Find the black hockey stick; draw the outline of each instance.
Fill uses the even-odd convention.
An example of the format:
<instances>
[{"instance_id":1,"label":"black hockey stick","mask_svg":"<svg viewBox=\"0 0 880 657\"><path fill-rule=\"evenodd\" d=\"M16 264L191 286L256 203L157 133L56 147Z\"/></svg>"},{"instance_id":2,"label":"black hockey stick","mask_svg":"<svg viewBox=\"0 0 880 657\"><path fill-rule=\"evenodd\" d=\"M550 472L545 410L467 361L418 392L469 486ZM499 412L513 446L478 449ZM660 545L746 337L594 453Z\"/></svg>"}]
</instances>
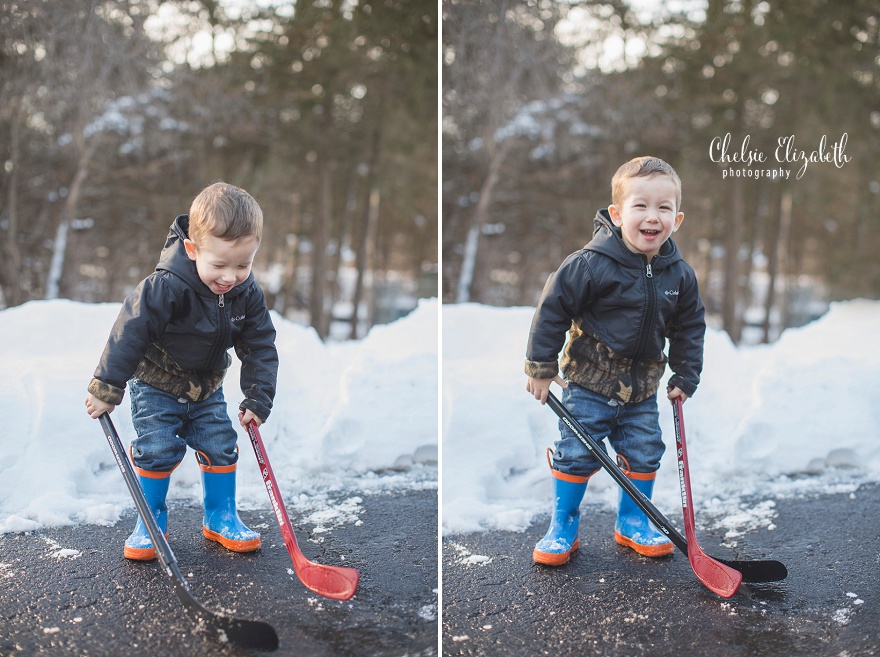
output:
<instances>
[{"instance_id":1,"label":"black hockey stick","mask_svg":"<svg viewBox=\"0 0 880 657\"><path fill-rule=\"evenodd\" d=\"M223 643L228 642L246 649L272 651L278 648L278 637L272 626L264 622L237 618L209 610L202 605L191 593L188 585L179 568L175 557L149 506L114 426L108 414L104 413L99 419L112 451L152 542L156 549L158 558L167 575L171 578L177 596L188 612L198 621L200 628L204 628L213 639Z\"/></svg>"},{"instance_id":2,"label":"black hockey stick","mask_svg":"<svg viewBox=\"0 0 880 657\"><path fill-rule=\"evenodd\" d=\"M619 467L551 392L548 397L547 403L558 416L575 434L578 438L596 457L618 485L622 487L645 513L658 529L670 538L674 545L686 555L688 554L688 545L686 540L675 528L666 517L661 514L648 498L633 485ZM784 564L775 560L728 560L710 557L716 561L741 573L745 582L756 583L764 583L786 579L788 573Z\"/></svg>"}]
</instances>

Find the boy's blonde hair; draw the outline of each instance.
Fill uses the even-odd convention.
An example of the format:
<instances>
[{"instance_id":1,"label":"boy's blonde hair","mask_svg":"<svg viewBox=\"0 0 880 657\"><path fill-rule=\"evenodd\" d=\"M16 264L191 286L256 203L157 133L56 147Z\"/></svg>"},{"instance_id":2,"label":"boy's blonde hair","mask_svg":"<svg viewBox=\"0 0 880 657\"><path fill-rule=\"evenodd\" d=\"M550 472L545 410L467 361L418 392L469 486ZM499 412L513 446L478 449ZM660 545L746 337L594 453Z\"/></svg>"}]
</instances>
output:
<instances>
[{"instance_id":1,"label":"boy's blonde hair","mask_svg":"<svg viewBox=\"0 0 880 657\"><path fill-rule=\"evenodd\" d=\"M656 175L666 175L671 177L676 186L676 209L680 211L681 203L681 180L671 165L659 158L650 156L641 156L628 161L619 168L612 178L612 203L619 206L623 204L628 192L628 181L633 178L640 177L648 177Z\"/></svg>"},{"instance_id":2,"label":"boy's blonde hair","mask_svg":"<svg viewBox=\"0 0 880 657\"><path fill-rule=\"evenodd\" d=\"M224 182L217 182L203 189L192 202L189 212L189 238L198 245L202 245L207 235L230 241L252 235L260 243L262 238L263 218L262 210L254 198L244 190Z\"/></svg>"}]
</instances>

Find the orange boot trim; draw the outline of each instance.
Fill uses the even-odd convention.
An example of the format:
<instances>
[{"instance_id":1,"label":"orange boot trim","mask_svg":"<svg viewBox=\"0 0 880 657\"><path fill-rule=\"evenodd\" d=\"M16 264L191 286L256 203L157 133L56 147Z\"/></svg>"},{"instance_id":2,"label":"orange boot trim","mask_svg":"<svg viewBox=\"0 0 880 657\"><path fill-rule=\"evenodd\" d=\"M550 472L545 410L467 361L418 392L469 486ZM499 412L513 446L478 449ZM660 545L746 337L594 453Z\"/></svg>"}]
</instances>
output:
<instances>
[{"instance_id":1,"label":"orange boot trim","mask_svg":"<svg viewBox=\"0 0 880 657\"><path fill-rule=\"evenodd\" d=\"M239 541L228 539L220 534L208 529L207 527L203 526L203 535L208 539L217 542L230 551L245 553L255 551L261 548L261 538L257 538L243 541Z\"/></svg>"},{"instance_id":2,"label":"orange boot trim","mask_svg":"<svg viewBox=\"0 0 880 657\"><path fill-rule=\"evenodd\" d=\"M555 566L561 566L568 562L573 552L578 549L580 542L579 538L576 538L570 550L562 553L551 553L540 551L536 549L533 550L533 561L542 565Z\"/></svg>"},{"instance_id":3,"label":"orange boot trim","mask_svg":"<svg viewBox=\"0 0 880 657\"><path fill-rule=\"evenodd\" d=\"M649 557L657 557L666 556L673 553L675 549L673 542L668 542L658 545L645 545L639 544L624 536L615 530L614 536L617 543L623 546L629 547L641 555Z\"/></svg>"}]
</instances>

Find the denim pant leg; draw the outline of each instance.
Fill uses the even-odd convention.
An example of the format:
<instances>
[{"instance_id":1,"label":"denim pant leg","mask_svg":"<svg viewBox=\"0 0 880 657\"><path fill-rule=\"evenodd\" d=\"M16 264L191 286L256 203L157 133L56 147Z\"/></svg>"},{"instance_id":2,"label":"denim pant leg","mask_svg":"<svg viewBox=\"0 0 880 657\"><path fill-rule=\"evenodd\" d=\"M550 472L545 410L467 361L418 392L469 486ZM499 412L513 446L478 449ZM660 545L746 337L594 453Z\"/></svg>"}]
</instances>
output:
<instances>
[{"instance_id":1,"label":"denim pant leg","mask_svg":"<svg viewBox=\"0 0 880 657\"><path fill-rule=\"evenodd\" d=\"M237 443L238 435L229 417L227 406L221 388L204 401L189 403L187 422L183 425L181 436L191 448L201 453L197 458L203 465L221 466L234 465L238 459ZM206 457L210 463L203 462Z\"/></svg>"},{"instance_id":2,"label":"denim pant leg","mask_svg":"<svg viewBox=\"0 0 880 657\"><path fill-rule=\"evenodd\" d=\"M603 439L611 434L618 410L617 406L609 406L608 399L569 381L568 387L563 389L561 402L596 441L603 450L608 453ZM556 442L553 457L553 468L566 474L581 476L589 476L601 467L601 463L566 424L559 420L560 440Z\"/></svg>"},{"instance_id":3,"label":"denim pant leg","mask_svg":"<svg viewBox=\"0 0 880 657\"><path fill-rule=\"evenodd\" d=\"M656 394L645 401L634 404L627 404L622 407L614 429L608 438L616 453L625 459L631 472L650 473L658 470L661 458L666 450L659 424L659 414Z\"/></svg>"},{"instance_id":4,"label":"denim pant leg","mask_svg":"<svg viewBox=\"0 0 880 657\"><path fill-rule=\"evenodd\" d=\"M132 421L137 437L132 443L132 456L136 466L147 471L160 472L168 472L174 469L184 457L186 452L186 443L179 435L185 422L186 404L181 402L174 396L133 378L128 384L130 395Z\"/></svg>"},{"instance_id":5,"label":"denim pant leg","mask_svg":"<svg viewBox=\"0 0 880 657\"><path fill-rule=\"evenodd\" d=\"M568 388L563 389L562 402L607 454L605 440L606 436L616 453L624 457L631 471L643 473L654 472L658 469L665 447L659 425L659 414L656 395L642 402L622 405L569 381ZM556 442L553 458L553 467L561 472L581 476L588 476L600 468L602 464L564 423L559 421L561 440Z\"/></svg>"}]
</instances>

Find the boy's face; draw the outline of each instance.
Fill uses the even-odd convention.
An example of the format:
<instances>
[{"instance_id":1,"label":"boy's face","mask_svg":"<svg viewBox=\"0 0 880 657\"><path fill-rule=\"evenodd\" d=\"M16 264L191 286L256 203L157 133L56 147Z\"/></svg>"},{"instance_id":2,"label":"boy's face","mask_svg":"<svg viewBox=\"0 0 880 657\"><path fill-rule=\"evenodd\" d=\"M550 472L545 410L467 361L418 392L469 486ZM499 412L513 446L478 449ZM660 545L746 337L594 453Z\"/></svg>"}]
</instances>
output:
<instances>
[{"instance_id":1,"label":"boy's face","mask_svg":"<svg viewBox=\"0 0 880 657\"><path fill-rule=\"evenodd\" d=\"M683 213L676 211L677 186L669 175L651 175L653 176L631 178L627 184L627 194L621 205L610 205L608 211L614 225L620 227L625 245L632 252L646 255L649 259L658 254L661 247L678 228L683 220Z\"/></svg>"},{"instance_id":2,"label":"boy's face","mask_svg":"<svg viewBox=\"0 0 880 657\"><path fill-rule=\"evenodd\" d=\"M255 237L243 237L236 240L225 240L212 236L207 236L201 246L186 238L184 244L188 257L195 262L200 279L215 295L224 294L245 280L250 273L259 244Z\"/></svg>"}]
</instances>

